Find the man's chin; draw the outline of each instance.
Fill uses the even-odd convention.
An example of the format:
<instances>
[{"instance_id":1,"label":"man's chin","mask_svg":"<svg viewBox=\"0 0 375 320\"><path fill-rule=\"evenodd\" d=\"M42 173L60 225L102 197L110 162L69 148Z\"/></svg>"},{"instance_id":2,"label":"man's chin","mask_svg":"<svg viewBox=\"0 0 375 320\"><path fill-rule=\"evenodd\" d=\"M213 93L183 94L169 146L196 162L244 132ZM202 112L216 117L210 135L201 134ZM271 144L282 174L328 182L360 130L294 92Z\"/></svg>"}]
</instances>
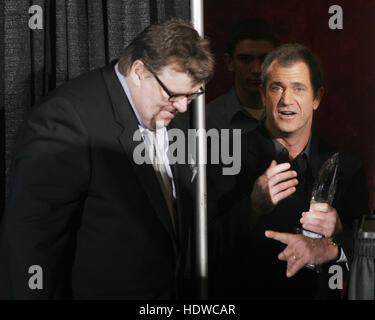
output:
<instances>
[{"instance_id":1,"label":"man's chin","mask_svg":"<svg viewBox=\"0 0 375 320\"><path fill-rule=\"evenodd\" d=\"M172 119L160 119L156 120L155 125L154 123L154 128L160 128L168 126Z\"/></svg>"}]
</instances>

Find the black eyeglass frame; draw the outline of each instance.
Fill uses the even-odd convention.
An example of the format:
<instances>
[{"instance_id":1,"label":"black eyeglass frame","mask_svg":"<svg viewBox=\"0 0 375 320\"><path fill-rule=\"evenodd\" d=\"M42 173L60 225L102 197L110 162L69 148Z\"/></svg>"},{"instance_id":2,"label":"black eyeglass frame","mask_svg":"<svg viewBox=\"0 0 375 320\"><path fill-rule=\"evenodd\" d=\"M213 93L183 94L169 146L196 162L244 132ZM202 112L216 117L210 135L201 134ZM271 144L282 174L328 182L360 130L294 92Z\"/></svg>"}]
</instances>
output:
<instances>
[{"instance_id":1,"label":"black eyeglass frame","mask_svg":"<svg viewBox=\"0 0 375 320\"><path fill-rule=\"evenodd\" d=\"M169 98L167 99L171 102L174 102L178 100L181 97L186 97L189 102L195 99L200 95L205 93L205 90L201 87L198 92L190 94L186 94L178 93L174 94L170 92L170 91L163 83L159 78L152 70L152 69L145 65L145 66L154 77L157 81L158 83L164 91L168 96Z\"/></svg>"}]
</instances>

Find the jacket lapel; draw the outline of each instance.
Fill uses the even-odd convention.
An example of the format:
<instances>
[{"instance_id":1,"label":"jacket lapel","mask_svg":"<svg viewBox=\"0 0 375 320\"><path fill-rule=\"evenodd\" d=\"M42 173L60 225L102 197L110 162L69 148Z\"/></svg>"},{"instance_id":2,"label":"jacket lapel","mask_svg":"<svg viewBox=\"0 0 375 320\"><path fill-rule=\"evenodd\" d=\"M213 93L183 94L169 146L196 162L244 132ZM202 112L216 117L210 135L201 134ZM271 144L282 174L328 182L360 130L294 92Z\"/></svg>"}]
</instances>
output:
<instances>
[{"instance_id":1,"label":"jacket lapel","mask_svg":"<svg viewBox=\"0 0 375 320\"><path fill-rule=\"evenodd\" d=\"M195 181L191 181L193 173L189 164L188 143L188 132L190 121L190 112L185 112L187 113L177 115L172 121L168 127L168 129L178 129L183 131L185 139L184 148L185 146L185 163L180 164L178 163L171 165L176 190L177 200L177 212L179 224L179 234L181 243L185 242L187 234L186 226L190 225L190 221L194 213L194 193Z\"/></svg>"},{"instance_id":2,"label":"jacket lapel","mask_svg":"<svg viewBox=\"0 0 375 320\"><path fill-rule=\"evenodd\" d=\"M312 133L311 150L310 155L311 153L311 162L312 172L316 173L317 174L324 163L328 158L334 154L334 150L327 145L321 141L319 137ZM318 177L314 177L315 180Z\"/></svg>"},{"instance_id":3,"label":"jacket lapel","mask_svg":"<svg viewBox=\"0 0 375 320\"><path fill-rule=\"evenodd\" d=\"M159 182L152 165L144 163L142 164L136 164L133 158L133 151L142 142L133 140L134 133L138 130L138 122L121 84L118 79L115 73L114 68L115 63L112 63L103 69L103 75L112 104L115 116L115 121L124 129L118 138L121 145L132 166L134 171L142 185L146 194L154 208L157 215L171 237L173 241L174 248L176 254L176 241L171 220L166 202L162 193Z\"/></svg>"},{"instance_id":4,"label":"jacket lapel","mask_svg":"<svg viewBox=\"0 0 375 320\"><path fill-rule=\"evenodd\" d=\"M185 162L183 165L178 163L171 165L176 191L177 198L176 201L176 212L178 224L178 231L180 250L179 258L177 261L176 273L180 272L185 268L189 269L190 260L188 257L190 253L188 249L189 241L189 234L191 234L194 217L195 203L194 193L195 181L191 182L192 172L189 164L188 145L188 131L190 124L190 113L189 111L183 114L179 114L172 121L168 127L168 129L179 129L184 132L185 142Z\"/></svg>"}]
</instances>

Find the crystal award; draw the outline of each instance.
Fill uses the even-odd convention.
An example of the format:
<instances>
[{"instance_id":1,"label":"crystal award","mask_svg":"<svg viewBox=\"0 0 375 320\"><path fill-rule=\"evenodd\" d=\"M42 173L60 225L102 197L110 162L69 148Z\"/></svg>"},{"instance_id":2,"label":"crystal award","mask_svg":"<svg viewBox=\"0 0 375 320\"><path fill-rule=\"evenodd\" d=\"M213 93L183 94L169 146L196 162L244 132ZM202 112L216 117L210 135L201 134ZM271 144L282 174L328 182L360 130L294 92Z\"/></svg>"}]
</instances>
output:
<instances>
[{"instance_id":1,"label":"crystal award","mask_svg":"<svg viewBox=\"0 0 375 320\"><path fill-rule=\"evenodd\" d=\"M337 179L337 174L339 162L339 153L336 153L328 159L322 166L319 171L317 180L314 184L310 204L310 211L311 209L311 205L315 203L327 203L330 205L332 205L334 197L336 191ZM308 230L302 229L301 232L303 235L312 238L320 238L324 237L322 234L316 233ZM321 266L311 265L313 264L309 264L305 266L316 271L317 272L321 272Z\"/></svg>"}]
</instances>

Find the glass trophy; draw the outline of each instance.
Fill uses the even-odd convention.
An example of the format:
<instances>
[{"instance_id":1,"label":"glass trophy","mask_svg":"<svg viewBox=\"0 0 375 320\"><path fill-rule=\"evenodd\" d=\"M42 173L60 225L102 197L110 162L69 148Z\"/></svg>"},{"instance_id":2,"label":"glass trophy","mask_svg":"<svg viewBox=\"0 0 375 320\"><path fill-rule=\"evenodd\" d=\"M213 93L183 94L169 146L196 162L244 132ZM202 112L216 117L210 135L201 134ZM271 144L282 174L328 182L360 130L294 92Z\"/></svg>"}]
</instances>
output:
<instances>
[{"instance_id":1,"label":"glass trophy","mask_svg":"<svg viewBox=\"0 0 375 320\"><path fill-rule=\"evenodd\" d=\"M337 174L339 162L339 153L336 153L328 159L322 166L319 171L317 180L314 184L310 204L310 211L311 209L311 205L315 203L327 203L330 205L332 205L334 197L336 191L337 179ZM317 233L304 229L301 229L301 233L305 236L312 238L320 238L325 237L321 234ZM321 265L316 265L309 264L305 266L317 272L321 272Z\"/></svg>"}]
</instances>

